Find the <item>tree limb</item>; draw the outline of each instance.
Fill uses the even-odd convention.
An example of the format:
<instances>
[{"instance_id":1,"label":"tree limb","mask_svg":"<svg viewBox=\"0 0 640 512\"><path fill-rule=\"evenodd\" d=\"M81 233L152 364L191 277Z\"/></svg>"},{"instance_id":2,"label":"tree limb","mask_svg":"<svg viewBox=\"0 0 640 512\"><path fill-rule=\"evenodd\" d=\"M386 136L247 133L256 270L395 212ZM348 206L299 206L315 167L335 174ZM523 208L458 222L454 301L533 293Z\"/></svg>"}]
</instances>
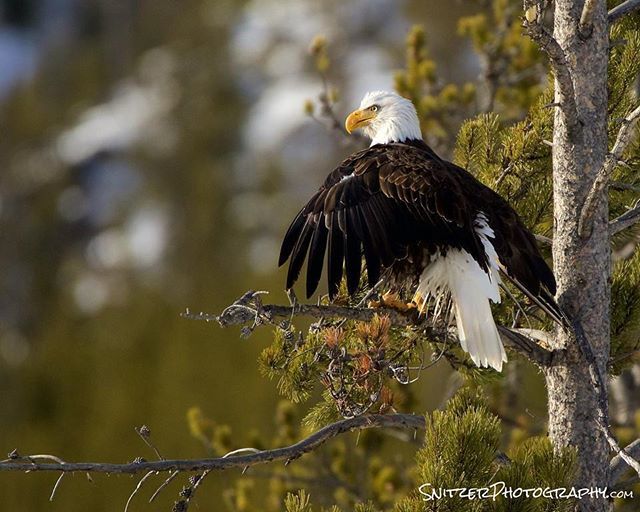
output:
<instances>
[{"instance_id":1,"label":"tree limb","mask_svg":"<svg viewBox=\"0 0 640 512\"><path fill-rule=\"evenodd\" d=\"M276 318L290 319L295 316L305 316L318 319L323 318L343 319L363 321L369 321L376 315L388 316L392 324L398 326L413 326L422 329L426 337L442 342L451 335L453 329L445 326L437 326L425 316L418 316L416 309L406 313L390 308L351 307L336 305L313 305L296 303L292 306L264 304L260 301L259 296L268 292L256 292L250 290L228 307L218 316L205 313L193 313L188 310L181 316L192 319L217 322L223 327L234 325L243 325L242 336L248 336L256 326L266 323L273 323ZM564 350L550 350L540 345L527 334L527 330L513 329L498 325L498 330L505 345L512 348L533 362L541 366L551 366L562 363L564 356Z\"/></svg>"},{"instance_id":2,"label":"tree limb","mask_svg":"<svg viewBox=\"0 0 640 512\"><path fill-rule=\"evenodd\" d=\"M598 418L597 423L607 442L616 455L622 463L634 469L640 477L640 463L624 448L620 447L611 430L609 422L608 395L608 390L605 379L597 361L595 354L580 322L573 321L574 338L584 358L588 365L590 380L596 394L598 411Z\"/></svg>"},{"instance_id":3,"label":"tree limb","mask_svg":"<svg viewBox=\"0 0 640 512\"><path fill-rule=\"evenodd\" d=\"M640 204L636 204L635 206L609 223L610 235L614 235L632 226L640 221Z\"/></svg>"},{"instance_id":4,"label":"tree limb","mask_svg":"<svg viewBox=\"0 0 640 512\"><path fill-rule=\"evenodd\" d=\"M611 9L608 13L608 21L610 25L615 22L627 14L637 9L640 9L640 0L627 0L627 1Z\"/></svg>"},{"instance_id":5,"label":"tree limb","mask_svg":"<svg viewBox=\"0 0 640 512\"><path fill-rule=\"evenodd\" d=\"M635 185L618 181L611 180L608 186L612 189L620 191L632 191L640 194L640 186Z\"/></svg>"},{"instance_id":6,"label":"tree limb","mask_svg":"<svg viewBox=\"0 0 640 512\"><path fill-rule=\"evenodd\" d=\"M551 246L553 245L553 239L549 237L542 235L538 234L534 234L535 240L544 245Z\"/></svg>"},{"instance_id":7,"label":"tree limb","mask_svg":"<svg viewBox=\"0 0 640 512\"><path fill-rule=\"evenodd\" d=\"M199 471L224 470L232 468L242 468L280 460L292 461L317 448L332 438L350 431L374 428L396 428L417 430L425 428L425 420L423 416L411 414L393 414L389 415L371 414L339 421L326 426L308 437L290 446L244 455L204 459L183 459L133 462L129 463L100 463L38 462L31 457L21 457L14 453L10 458L0 463L0 471L23 471L27 472L40 471L79 472L125 474L135 474L144 472Z\"/></svg>"},{"instance_id":8,"label":"tree limb","mask_svg":"<svg viewBox=\"0 0 640 512\"><path fill-rule=\"evenodd\" d=\"M609 469L610 477L610 486L613 487L618 481L629 467L628 461L624 461L622 452L613 457L610 463ZM637 439L625 447L623 452L630 457L640 458L640 439Z\"/></svg>"},{"instance_id":9,"label":"tree limb","mask_svg":"<svg viewBox=\"0 0 640 512\"><path fill-rule=\"evenodd\" d=\"M544 25L544 11L543 2L536 0L525 0L524 4L525 10L525 17L523 25L527 33L540 47L548 56L558 86L557 97L566 117L567 126L570 134L575 133L580 125L575 95L574 83L569 68L564 50L558 42Z\"/></svg>"},{"instance_id":10,"label":"tree limb","mask_svg":"<svg viewBox=\"0 0 640 512\"><path fill-rule=\"evenodd\" d=\"M579 235L583 238L590 236L593 226L593 218L597 208L598 202L609 183L611 174L620 160L624 152L632 140L636 124L640 118L640 105L623 119L622 124L611 152L606 156L605 161L602 167L599 171L594 181L588 194L581 212L578 228Z\"/></svg>"}]
</instances>

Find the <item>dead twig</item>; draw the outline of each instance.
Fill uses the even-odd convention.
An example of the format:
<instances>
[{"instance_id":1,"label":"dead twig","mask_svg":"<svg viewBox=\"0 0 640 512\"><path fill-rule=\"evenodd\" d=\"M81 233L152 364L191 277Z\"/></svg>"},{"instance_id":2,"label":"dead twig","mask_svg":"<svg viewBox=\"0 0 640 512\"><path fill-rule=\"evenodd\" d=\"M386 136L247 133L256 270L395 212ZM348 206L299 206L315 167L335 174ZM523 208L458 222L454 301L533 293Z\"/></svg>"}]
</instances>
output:
<instances>
[{"instance_id":1,"label":"dead twig","mask_svg":"<svg viewBox=\"0 0 640 512\"><path fill-rule=\"evenodd\" d=\"M628 468L628 462L619 454L618 454L612 458L609 468L610 480L610 486L612 487L617 484L619 480ZM640 438L625 446L624 451L628 456L635 457L640 457Z\"/></svg>"},{"instance_id":2,"label":"dead twig","mask_svg":"<svg viewBox=\"0 0 640 512\"><path fill-rule=\"evenodd\" d=\"M145 443L154 451L156 455L159 460L164 460L164 459L157 448L151 441L151 432L148 426L143 425L140 427L135 429L136 432Z\"/></svg>"},{"instance_id":3,"label":"dead twig","mask_svg":"<svg viewBox=\"0 0 640 512\"><path fill-rule=\"evenodd\" d=\"M53 487L52 491L50 495L49 500L51 502L53 501L58 488L62 480L66 473L61 473L55 483Z\"/></svg>"},{"instance_id":4,"label":"dead twig","mask_svg":"<svg viewBox=\"0 0 640 512\"><path fill-rule=\"evenodd\" d=\"M609 227L610 235L612 236L634 225L640 221L640 201L632 208L609 223Z\"/></svg>"},{"instance_id":5,"label":"dead twig","mask_svg":"<svg viewBox=\"0 0 640 512\"><path fill-rule=\"evenodd\" d=\"M635 10L640 9L640 0L628 0L609 10L607 18L610 25L615 22L624 16L630 13Z\"/></svg>"},{"instance_id":6,"label":"dead twig","mask_svg":"<svg viewBox=\"0 0 640 512\"><path fill-rule=\"evenodd\" d=\"M637 123L640 118L640 105L624 118L613 147L611 151L606 157L604 163L595 178L588 194L581 212L578 227L579 235L583 238L590 236L593 226L594 216L599 202L604 192L609 184L610 177L613 171L618 164L624 152L632 140L635 133L635 128Z\"/></svg>"},{"instance_id":7,"label":"dead twig","mask_svg":"<svg viewBox=\"0 0 640 512\"><path fill-rule=\"evenodd\" d=\"M124 512L128 512L129 506L133 498L140 490L145 481L154 474L158 474L154 471L149 471L141 478L131 494L128 499L124 508ZM66 473L62 473L61 476L65 474Z\"/></svg>"},{"instance_id":8,"label":"dead twig","mask_svg":"<svg viewBox=\"0 0 640 512\"><path fill-rule=\"evenodd\" d=\"M192 500L195 496L196 491L203 481L205 477L209 474L211 470L207 469L199 475L194 475L189 478L190 486L185 486L180 492L181 499L174 504L173 511L178 512L185 512L187 511Z\"/></svg>"},{"instance_id":9,"label":"dead twig","mask_svg":"<svg viewBox=\"0 0 640 512\"><path fill-rule=\"evenodd\" d=\"M152 503L159 494L180 472L176 470L172 472L156 490L152 495L149 500L149 503Z\"/></svg>"},{"instance_id":10,"label":"dead twig","mask_svg":"<svg viewBox=\"0 0 640 512\"><path fill-rule=\"evenodd\" d=\"M535 240L544 245L551 246L553 245L553 239L549 237L542 235L538 234L534 234Z\"/></svg>"}]
</instances>

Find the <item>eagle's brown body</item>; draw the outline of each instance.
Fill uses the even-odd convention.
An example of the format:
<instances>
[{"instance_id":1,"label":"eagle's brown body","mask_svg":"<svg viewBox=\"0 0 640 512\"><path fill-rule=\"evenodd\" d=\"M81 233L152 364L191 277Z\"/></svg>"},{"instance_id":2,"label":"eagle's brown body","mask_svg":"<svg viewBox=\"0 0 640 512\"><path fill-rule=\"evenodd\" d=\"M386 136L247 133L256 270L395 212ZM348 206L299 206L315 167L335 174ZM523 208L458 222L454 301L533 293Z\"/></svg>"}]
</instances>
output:
<instances>
[{"instance_id":1,"label":"eagle's brown body","mask_svg":"<svg viewBox=\"0 0 640 512\"><path fill-rule=\"evenodd\" d=\"M307 295L313 294L319 282L325 255L328 245L328 280L330 296L336 295L345 268L349 293L355 292L360 279L362 254L366 262L369 286L375 285L384 269L391 269L396 282L402 281L408 288L418 280L430 256L439 252L444 256L452 248L464 249L485 269L487 264L485 252L475 226L477 215L483 213L495 235L492 242L507 276L516 281L531 294L547 297L555 293L555 280L553 274L540 254L532 234L524 227L517 214L498 194L475 179L469 172L439 158L422 140L373 146L356 153L345 160L329 175L322 186L295 218L284 239L280 259L280 265L292 256L286 285L290 288L297 279L308 252Z\"/></svg>"},{"instance_id":2,"label":"eagle's brown body","mask_svg":"<svg viewBox=\"0 0 640 512\"><path fill-rule=\"evenodd\" d=\"M347 130L361 126L372 139L373 145L348 157L326 179L324 183L295 217L283 240L279 264L290 260L286 286L290 289L299 277L303 264L307 261L306 286L307 296L311 296L319 284L325 259L329 296L335 297L344 274L349 294L356 293L365 264L369 287L384 277L385 285L414 299L423 310L431 298L436 305L451 304L461 345L478 365L501 369L506 356L490 307L490 302L500 302L501 277L506 277L535 303L561 323L562 315L553 298L556 288L555 277L538 250L534 238L507 202L465 170L438 157L419 137L419 125L415 109L410 102L394 93L374 92L365 96L360 108L347 118Z\"/></svg>"}]
</instances>

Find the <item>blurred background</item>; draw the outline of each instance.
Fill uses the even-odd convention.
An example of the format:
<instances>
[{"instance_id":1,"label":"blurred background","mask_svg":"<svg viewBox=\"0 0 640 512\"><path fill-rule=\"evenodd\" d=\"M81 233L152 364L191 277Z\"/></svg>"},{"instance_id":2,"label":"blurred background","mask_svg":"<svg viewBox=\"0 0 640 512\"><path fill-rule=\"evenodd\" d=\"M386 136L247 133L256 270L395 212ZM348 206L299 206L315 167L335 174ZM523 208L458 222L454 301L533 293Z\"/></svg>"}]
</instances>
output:
<instances>
[{"instance_id":1,"label":"blurred background","mask_svg":"<svg viewBox=\"0 0 640 512\"><path fill-rule=\"evenodd\" d=\"M474 80L481 68L468 43L456 35L457 17L483 9L481 3L446 0L329 0L322 2L310 0L1 0L0 9L0 438L3 452L52 453L69 460L122 462L153 455L134 432L134 426L149 424L155 444L166 458L203 457L202 445L190 435L186 415L194 405L215 421L231 426L231 435L243 440L250 431L270 436L279 397L275 385L258 373L256 358L272 337L267 327L244 341L237 330L180 318L185 308L216 313L250 288L271 290L270 301L285 302L283 270L277 268L278 245L290 219L338 161L357 147L304 114L304 102L322 91L322 82L309 56L308 45L318 33L327 37L332 64L328 79L341 93L335 111L342 120L368 90L393 87L393 72L404 65L404 39L412 24L423 23L441 78L458 83ZM0 474L0 510L121 510L137 480L123 476L96 476L92 485L81 475L64 479L53 503L47 502L56 474ZM416 383L417 413L440 405L446 385L447 365L438 365ZM224 490L240 473L212 474L197 495L201 510L224 510ZM533 376L540 393L531 393L518 408L544 424L542 381ZM134 510L168 510L177 492L173 488L151 507L137 499Z\"/></svg>"}]
</instances>

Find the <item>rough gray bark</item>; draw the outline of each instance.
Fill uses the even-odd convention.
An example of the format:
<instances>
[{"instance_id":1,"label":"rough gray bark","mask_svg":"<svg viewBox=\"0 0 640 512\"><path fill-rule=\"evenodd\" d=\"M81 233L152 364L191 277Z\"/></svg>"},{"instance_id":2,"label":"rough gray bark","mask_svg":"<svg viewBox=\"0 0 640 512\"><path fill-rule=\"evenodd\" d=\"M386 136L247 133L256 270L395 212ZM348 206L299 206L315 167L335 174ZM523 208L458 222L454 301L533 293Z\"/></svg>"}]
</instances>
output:
<instances>
[{"instance_id":1,"label":"rough gray bark","mask_svg":"<svg viewBox=\"0 0 640 512\"><path fill-rule=\"evenodd\" d=\"M587 14L583 13L584 2L579 0L555 0L553 37L562 49L566 68L571 80L571 92L556 73L556 100L561 106L554 112L553 163L555 229L553 249L554 268L558 283L558 302L572 318L581 323L605 378L609 352L610 242L606 188L600 191L594 205L593 230L583 238L578 231L581 211L593 183L604 164L607 152L607 92L608 36L606 1L586 1ZM556 348L567 348L566 365L545 369L548 392L549 434L556 446L573 445L579 450L579 469L578 486L607 486L609 454L608 445L598 425L597 397L589 375L588 364L569 333L558 331ZM608 511L610 505L603 499L591 499L580 502L581 511ZM565 108L572 99L576 108ZM577 112L577 124L572 117Z\"/></svg>"}]
</instances>

